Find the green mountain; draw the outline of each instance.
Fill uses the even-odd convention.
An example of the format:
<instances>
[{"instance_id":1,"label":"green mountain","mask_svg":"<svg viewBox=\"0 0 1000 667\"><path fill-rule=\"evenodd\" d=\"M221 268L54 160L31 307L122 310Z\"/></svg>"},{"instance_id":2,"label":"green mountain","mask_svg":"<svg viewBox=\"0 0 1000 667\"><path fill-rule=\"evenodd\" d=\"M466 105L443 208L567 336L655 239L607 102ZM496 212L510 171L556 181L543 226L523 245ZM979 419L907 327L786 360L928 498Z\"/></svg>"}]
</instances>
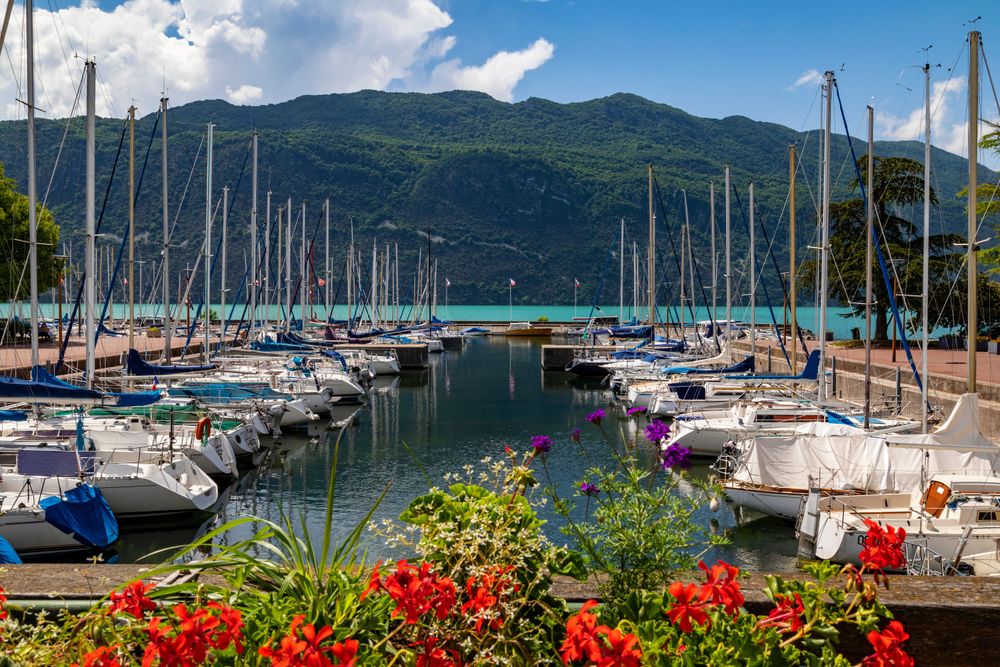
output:
<instances>
[{"instance_id":1,"label":"green mountain","mask_svg":"<svg viewBox=\"0 0 1000 667\"><path fill-rule=\"evenodd\" d=\"M253 129L260 133L260 212L263 225L266 191L273 191L272 216L289 195L297 215L304 200L309 235L317 228L324 198L331 198L333 280L342 275L351 219L356 242L370 263L373 239L383 253L387 244L399 244L402 292L409 294L418 251L426 253L428 230L441 276L450 278L452 303L504 303L508 276L518 281L514 299L526 303L569 302L575 278L584 283L580 302L589 301L607 263L609 267L603 302L617 301L617 258L619 219L625 218L628 238L644 256L647 233L647 164L654 165L662 207L657 206L659 268L672 286L675 271L669 237L678 242L684 212L681 189L686 190L696 259L705 282L710 282L708 183L715 181L720 259L723 221L723 166L729 165L741 205L733 198L732 236L736 278L745 274L748 243L741 211L748 211L747 182L754 180L758 219L763 219L782 270L787 266L788 145L798 143L801 162L797 201L800 259L815 238L818 135L741 117L701 118L627 93L570 105L534 98L511 105L472 91L424 94L363 91L351 94L307 96L279 104L239 107L218 100L197 102L169 110L170 219L174 221L171 283L177 286L181 270L194 264L202 242L205 223L204 147L205 123L215 123L214 197L230 187L228 262L232 301L249 252L250 162L247 155ZM80 118L39 123L39 194L47 198L76 261L81 258L84 223L84 126ZM135 123L137 257L147 262L145 291L149 291L162 240L160 131L150 113ZM98 120L98 211L106 195L102 244L116 245L127 223L128 142L122 150L113 182L108 186L123 127L121 120ZM964 230L964 205L954 196L965 184L965 159L935 148L933 184L942 202L933 217L934 232ZM22 187L25 179L25 123L0 122L0 160ZM854 173L845 136L837 135L831 149L836 198L848 196ZM877 142L876 153L923 159L923 146L915 142ZM776 299L780 293L772 265L762 269ZM322 267L324 231L318 228L315 264ZM916 209L901 214L918 222L922 213ZM981 181L996 180L996 174L983 168ZM858 157L865 152L864 140L854 139ZM758 232L760 263L767 247ZM212 236L221 234L221 213Z\"/></svg>"}]
</instances>

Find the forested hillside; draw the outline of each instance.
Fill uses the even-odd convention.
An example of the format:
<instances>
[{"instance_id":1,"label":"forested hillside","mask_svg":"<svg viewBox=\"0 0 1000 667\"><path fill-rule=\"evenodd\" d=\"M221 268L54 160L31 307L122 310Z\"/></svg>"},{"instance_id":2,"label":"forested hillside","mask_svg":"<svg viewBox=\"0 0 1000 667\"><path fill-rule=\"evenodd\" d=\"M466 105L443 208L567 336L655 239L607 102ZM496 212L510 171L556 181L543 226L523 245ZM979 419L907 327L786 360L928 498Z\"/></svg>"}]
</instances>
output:
<instances>
[{"instance_id":1,"label":"forested hillside","mask_svg":"<svg viewBox=\"0 0 1000 667\"><path fill-rule=\"evenodd\" d=\"M177 218L172 251L174 275L194 263L205 230L204 139L206 122L215 123L215 198L230 187L229 276L242 277L249 245L250 165L248 151L252 130L260 132L260 211L263 225L266 191L273 191L272 216L289 195L297 212L304 200L309 234L319 220L323 198L332 200L334 281L342 272L350 219L357 243L370 257L372 242L399 244L404 286L408 284L429 229L441 276L450 278L452 303L506 302L508 276L518 281L514 296L519 303L571 301L574 276L584 284L581 300L590 301L610 248L617 252L619 218L625 218L628 236L644 253L647 219L646 165L653 163L664 208L658 211L660 267L672 265L666 225L675 238L684 213L680 190L686 188L697 259L708 282L708 196L710 180L717 185L716 223L723 227L723 167L730 164L742 207L733 199L733 256L745 261L747 242L741 211L747 211L747 182L754 179L758 210L775 242L779 265L787 267L788 145L797 142L803 162L798 183L799 249L814 241L817 136L741 117L705 119L625 93L577 104L558 104L537 98L510 105L473 92L421 94L364 91L352 94L309 96L274 105L237 107L222 101L203 101L168 111L171 220ZM39 194L45 194L75 258L81 257L84 222L84 125L78 118L69 125L58 168L52 172L67 124L63 119L39 124ZM162 237L160 131L149 112L136 126L136 179L142 181L137 204L138 253L150 270L159 258ZM108 187L123 125L121 120L98 121L98 210L108 192L102 244L121 236L127 220L128 146L126 141L110 191ZM964 206L954 195L965 185L965 159L934 149L934 185L941 203L933 218L935 231L964 229ZM22 189L25 178L24 122L0 122L0 160ZM833 150L835 197L845 197L854 177L845 137L837 135ZM876 153L922 158L922 145L911 142L878 142ZM611 272L603 301L617 301L617 262ZM322 259L322 228L317 237L317 260ZM858 157L865 152L864 141L854 138ZM981 170L982 181L997 180L994 173ZM900 213L916 221L921 214L914 210ZM773 267L765 268L768 280L774 283Z\"/></svg>"}]
</instances>

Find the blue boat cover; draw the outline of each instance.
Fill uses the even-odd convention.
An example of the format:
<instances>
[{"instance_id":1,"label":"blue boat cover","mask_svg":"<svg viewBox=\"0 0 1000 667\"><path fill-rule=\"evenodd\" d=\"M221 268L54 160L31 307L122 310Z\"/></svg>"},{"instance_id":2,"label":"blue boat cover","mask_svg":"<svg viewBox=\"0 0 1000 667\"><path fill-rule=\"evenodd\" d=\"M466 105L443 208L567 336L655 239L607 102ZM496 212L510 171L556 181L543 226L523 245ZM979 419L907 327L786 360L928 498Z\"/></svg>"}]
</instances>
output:
<instances>
[{"instance_id":1,"label":"blue boat cover","mask_svg":"<svg viewBox=\"0 0 1000 667\"><path fill-rule=\"evenodd\" d=\"M323 355L335 360L339 361L344 371L347 371L348 369L345 357L340 353L335 350L328 349L320 351Z\"/></svg>"},{"instance_id":2,"label":"blue boat cover","mask_svg":"<svg viewBox=\"0 0 1000 667\"><path fill-rule=\"evenodd\" d=\"M118 523L107 502L98 490L89 484L82 484L63 493L63 499L56 497L45 498L39 503L46 514L46 521L86 545L103 549L115 542L118 538Z\"/></svg>"},{"instance_id":3,"label":"blue boat cover","mask_svg":"<svg viewBox=\"0 0 1000 667\"><path fill-rule=\"evenodd\" d=\"M308 352L312 350L311 346L292 343L269 341L254 341L250 343L250 348L256 351L275 352Z\"/></svg>"},{"instance_id":4,"label":"blue boat cover","mask_svg":"<svg viewBox=\"0 0 1000 667\"><path fill-rule=\"evenodd\" d=\"M726 368L720 369L674 366L664 369L664 373L693 375L702 374L746 373L754 371L754 359L752 355L747 355L744 360Z\"/></svg>"},{"instance_id":5,"label":"blue boat cover","mask_svg":"<svg viewBox=\"0 0 1000 667\"><path fill-rule=\"evenodd\" d=\"M190 365L155 365L148 362L134 349L129 349L124 369L127 374L139 376L152 376L171 375L204 371L211 370L217 368L217 364Z\"/></svg>"},{"instance_id":6,"label":"blue boat cover","mask_svg":"<svg viewBox=\"0 0 1000 667\"><path fill-rule=\"evenodd\" d=\"M22 564L22 561L11 544L4 538L0 535L0 564Z\"/></svg>"},{"instance_id":7,"label":"blue boat cover","mask_svg":"<svg viewBox=\"0 0 1000 667\"><path fill-rule=\"evenodd\" d=\"M7 400L21 400L45 403L55 401L64 401L99 402L103 397L101 393L72 385L56 378L50 374L41 366L34 366L32 371L30 380L0 377L0 399Z\"/></svg>"},{"instance_id":8,"label":"blue boat cover","mask_svg":"<svg viewBox=\"0 0 1000 667\"><path fill-rule=\"evenodd\" d=\"M13 410L0 410L0 420L7 421L23 421L27 420L27 411Z\"/></svg>"},{"instance_id":9,"label":"blue boat cover","mask_svg":"<svg viewBox=\"0 0 1000 667\"><path fill-rule=\"evenodd\" d=\"M749 376L753 380L810 380L814 381L818 379L819 361L819 350L813 350L809 355L805 366L800 374L796 375L783 375L779 374L765 375L757 375ZM725 376L728 379L747 379L748 376Z\"/></svg>"},{"instance_id":10,"label":"blue boat cover","mask_svg":"<svg viewBox=\"0 0 1000 667\"><path fill-rule=\"evenodd\" d=\"M112 396L116 397L116 407L136 407L150 405L160 400L162 397L161 391L143 391L145 392L121 393L113 393Z\"/></svg>"},{"instance_id":11,"label":"blue boat cover","mask_svg":"<svg viewBox=\"0 0 1000 667\"><path fill-rule=\"evenodd\" d=\"M126 335L126 333L122 332L115 331L110 329L102 323L98 326L98 335L106 335L114 337L121 337Z\"/></svg>"}]
</instances>

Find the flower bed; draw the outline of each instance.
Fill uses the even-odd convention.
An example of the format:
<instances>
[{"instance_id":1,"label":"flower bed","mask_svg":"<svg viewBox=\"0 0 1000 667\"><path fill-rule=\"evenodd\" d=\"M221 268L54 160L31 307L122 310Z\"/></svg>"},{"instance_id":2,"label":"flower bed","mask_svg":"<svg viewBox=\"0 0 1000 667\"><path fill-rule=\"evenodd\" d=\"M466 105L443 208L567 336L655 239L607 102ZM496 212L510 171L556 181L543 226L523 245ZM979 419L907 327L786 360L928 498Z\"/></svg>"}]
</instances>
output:
<instances>
[{"instance_id":1,"label":"flower bed","mask_svg":"<svg viewBox=\"0 0 1000 667\"><path fill-rule=\"evenodd\" d=\"M547 479L548 454L556 447L578 447L586 457L585 437L576 430L565 440L537 435L519 452L509 446L498 460L486 459L481 469L449 476L447 488L432 488L413 501L398 521L375 528L391 544L408 547L414 557L370 566L358 555L364 524L359 524L344 543L330 544L336 485L332 478L327 499L324 543L315 545L295 530L297 523L239 519L205 536L151 574L183 569L221 575L220 583L194 582L158 587L134 581L86 613L14 617L0 612L0 659L11 665L143 666L270 665L274 667L520 665L850 665L836 650L840 632L864 632L871 649L865 667L913 665L905 651L906 631L877 599L878 585L889 585L883 571L900 567L905 534L870 523L862 569L815 563L805 566L809 579L790 581L768 576L766 593L773 605L765 614L746 611L739 569L724 562L703 563L699 554L723 540L692 521L692 512L714 499L717 488L686 477L687 452L663 446L669 426L653 420L630 442L614 442L611 465L592 467L572 498L561 498ZM574 610L550 592L554 574L583 578L596 570L606 574L600 601L592 600ZM567 520L568 545L556 545L545 537L533 506L548 499ZM224 538L235 527L256 525L254 538L227 545ZM697 563L702 578L696 582L672 581L678 571ZM587 416L594 429L604 434L604 411ZM577 502L583 502L583 521L575 520ZM628 416L644 421L641 411Z\"/></svg>"}]
</instances>

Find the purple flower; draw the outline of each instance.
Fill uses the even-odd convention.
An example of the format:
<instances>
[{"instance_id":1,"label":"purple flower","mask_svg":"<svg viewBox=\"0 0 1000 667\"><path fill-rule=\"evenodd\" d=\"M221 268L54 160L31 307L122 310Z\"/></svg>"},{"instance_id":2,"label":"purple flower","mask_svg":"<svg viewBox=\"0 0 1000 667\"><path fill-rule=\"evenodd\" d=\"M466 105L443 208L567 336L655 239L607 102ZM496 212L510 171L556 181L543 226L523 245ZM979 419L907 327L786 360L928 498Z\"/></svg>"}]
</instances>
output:
<instances>
[{"instance_id":1,"label":"purple flower","mask_svg":"<svg viewBox=\"0 0 1000 667\"><path fill-rule=\"evenodd\" d=\"M648 408L638 406L634 407L628 409L626 413L629 417L639 414L645 413Z\"/></svg>"},{"instance_id":2,"label":"purple flower","mask_svg":"<svg viewBox=\"0 0 1000 667\"><path fill-rule=\"evenodd\" d=\"M548 453L551 449L552 445L552 441L549 436L541 435L536 435L531 438L531 445L536 453Z\"/></svg>"},{"instance_id":3,"label":"purple flower","mask_svg":"<svg viewBox=\"0 0 1000 667\"><path fill-rule=\"evenodd\" d=\"M577 443L581 443L581 433L580 429L573 429L570 435L571 440Z\"/></svg>"},{"instance_id":4,"label":"purple flower","mask_svg":"<svg viewBox=\"0 0 1000 667\"><path fill-rule=\"evenodd\" d=\"M580 484L580 494L591 497L596 495L600 493L600 489L595 485L585 481Z\"/></svg>"},{"instance_id":5,"label":"purple flower","mask_svg":"<svg viewBox=\"0 0 1000 667\"><path fill-rule=\"evenodd\" d=\"M669 425L658 419L657 419L646 425L644 434L647 440L654 444L658 444L661 440L669 435L670 430Z\"/></svg>"},{"instance_id":6,"label":"purple flower","mask_svg":"<svg viewBox=\"0 0 1000 667\"><path fill-rule=\"evenodd\" d=\"M606 414L603 409L599 409L587 415L586 419L587 421L596 425L600 425Z\"/></svg>"},{"instance_id":7,"label":"purple flower","mask_svg":"<svg viewBox=\"0 0 1000 667\"><path fill-rule=\"evenodd\" d=\"M690 450L677 443L674 443L667 447L661 454L661 468L665 470L676 468L686 469L690 467Z\"/></svg>"}]
</instances>

